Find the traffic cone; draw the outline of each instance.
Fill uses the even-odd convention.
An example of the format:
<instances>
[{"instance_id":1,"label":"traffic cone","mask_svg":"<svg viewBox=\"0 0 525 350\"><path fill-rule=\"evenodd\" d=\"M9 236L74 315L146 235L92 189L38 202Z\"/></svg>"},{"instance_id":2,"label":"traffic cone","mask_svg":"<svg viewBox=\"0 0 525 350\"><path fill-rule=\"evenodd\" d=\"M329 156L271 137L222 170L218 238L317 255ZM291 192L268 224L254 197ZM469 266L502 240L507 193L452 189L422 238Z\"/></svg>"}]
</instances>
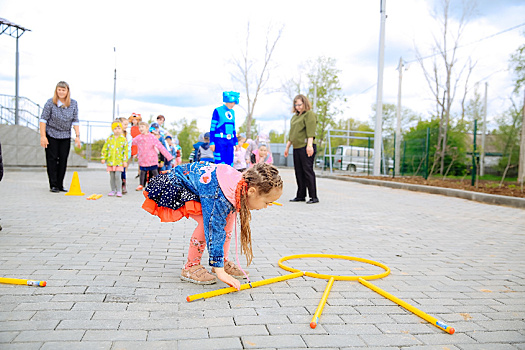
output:
<instances>
[{"instance_id":1,"label":"traffic cone","mask_svg":"<svg viewBox=\"0 0 525 350\"><path fill-rule=\"evenodd\" d=\"M69 191L64 195L68 196L83 196L84 194L81 190L78 175L79 174L75 171L73 175L73 176Z\"/></svg>"}]
</instances>

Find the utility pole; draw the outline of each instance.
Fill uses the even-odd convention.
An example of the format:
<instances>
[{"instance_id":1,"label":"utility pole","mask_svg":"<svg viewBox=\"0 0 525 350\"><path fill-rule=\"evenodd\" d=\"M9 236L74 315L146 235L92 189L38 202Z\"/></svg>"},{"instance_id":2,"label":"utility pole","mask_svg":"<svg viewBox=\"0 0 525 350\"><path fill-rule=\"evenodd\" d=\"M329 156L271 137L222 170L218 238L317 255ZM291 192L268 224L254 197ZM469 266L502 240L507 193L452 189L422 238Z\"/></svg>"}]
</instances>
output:
<instances>
[{"instance_id":1,"label":"utility pole","mask_svg":"<svg viewBox=\"0 0 525 350\"><path fill-rule=\"evenodd\" d=\"M380 175L381 154L382 144L382 104L384 57L385 26L386 18L386 0L380 0L380 11L381 15L380 36L379 50L378 71L377 95L376 106L376 119L374 137L374 156L373 175L376 176Z\"/></svg>"},{"instance_id":2,"label":"utility pole","mask_svg":"<svg viewBox=\"0 0 525 350\"><path fill-rule=\"evenodd\" d=\"M14 23L7 21L6 19L0 18L0 35L4 33L16 39L16 48L15 65L16 63L15 72L15 118L14 122L16 126L20 123L19 119L20 115L19 114L19 39L25 32L30 30Z\"/></svg>"},{"instance_id":3,"label":"utility pole","mask_svg":"<svg viewBox=\"0 0 525 350\"><path fill-rule=\"evenodd\" d=\"M115 60L114 78L114 84L113 101L113 117L112 121L115 120L115 112L116 94L116 81L117 77L116 60L116 49L114 46Z\"/></svg>"},{"instance_id":4,"label":"utility pole","mask_svg":"<svg viewBox=\"0 0 525 350\"><path fill-rule=\"evenodd\" d=\"M346 141L347 141L347 146L349 146L350 134L350 117L347 121L347 135L348 137Z\"/></svg>"},{"instance_id":5,"label":"utility pole","mask_svg":"<svg viewBox=\"0 0 525 350\"><path fill-rule=\"evenodd\" d=\"M401 56L400 58L398 68L399 72L398 93L398 103L396 112L397 120L395 136L395 163L394 174L396 175L400 174L400 164L401 154L400 150L401 140L401 111L402 107L401 102L402 80L403 60Z\"/></svg>"},{"instance_id":6,"label":"utility pole","mask_svg":"<svg viewBox=\"0 0 525 350\"><path fill-rule=\"evenodd\" d=\"M483 122L482 127L481 144L480 165L480 177L484 176L485 158L485 153L486 131L487 109L487 100L488 82L485 82L485 90L484 103Z\"/></svg>"}]
</instances>

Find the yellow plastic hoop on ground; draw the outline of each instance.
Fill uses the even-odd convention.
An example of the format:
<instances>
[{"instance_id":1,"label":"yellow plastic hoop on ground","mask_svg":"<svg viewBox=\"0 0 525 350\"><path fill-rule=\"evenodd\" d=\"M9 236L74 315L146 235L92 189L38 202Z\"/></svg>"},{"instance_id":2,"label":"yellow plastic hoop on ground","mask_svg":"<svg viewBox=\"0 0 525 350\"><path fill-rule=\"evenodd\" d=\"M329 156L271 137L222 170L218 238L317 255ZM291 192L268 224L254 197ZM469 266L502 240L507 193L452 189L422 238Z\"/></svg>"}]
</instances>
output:
<instances>
[{"instance_id":1,"label":"yellow plastic hoop on ground","mask_svg":"<svg viewBox=\"0 0 525 350\"><path fill-rule=\"evenodd\" d=\"M383 268L385 272L379 274L364 276L343 276L322 274L310 272L304 272L305 275L310 277L323 279L327 279L334 278L334 280L343 280L350 281L362 279L366 280L370 280L384 278L390 274L390 268L383 264L372 260L356 257L346 256L342 255L326 254L299 254L297 255L292 255L281 258L278 262L278 265L283 269L290 272L299 272L302 270L295 269L290 267L283 264L284 261L295 259L306 258L327 258L348 260L361 262L369 264Z\"/></svg>"}]
</instances>

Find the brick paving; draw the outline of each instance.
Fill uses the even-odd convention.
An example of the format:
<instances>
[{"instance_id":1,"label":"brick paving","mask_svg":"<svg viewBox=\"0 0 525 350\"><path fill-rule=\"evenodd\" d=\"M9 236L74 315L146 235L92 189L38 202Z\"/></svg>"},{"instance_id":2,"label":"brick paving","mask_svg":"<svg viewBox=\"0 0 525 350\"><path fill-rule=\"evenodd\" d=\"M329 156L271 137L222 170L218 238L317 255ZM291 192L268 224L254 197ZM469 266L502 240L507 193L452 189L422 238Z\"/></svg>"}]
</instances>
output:
<instances>
[{"instance_id":1,"label":"brick paving","mask_svg":"<svg viewBox=\"0 0 525 350\"><path fill-rule=\"evenodd\" d=\"M354 256L378 261L390 267L391 274L372 283L455 328L454 336L444 332L357 282L335 281L317 328L311 329L309 324L324 291L326 280L303 277L189 303L184 299L189 295L225 287L222 283L212 286L193 285L178 280L195 222L163 223L141 209L142 194L133 191L121 198L109 198L109 176L101 169L78 170L84 197L71 197L48 192L46 172L42 170L16 171L8 167L0 187L0 276L48 281L46 288L0 284L0 349L141 349L389 349L446 349L455 350L492 349L525 349L525 210L449 197L322 178L318 179L320 204L289 203L296 190L293 169L281 169L285 185L281 206L253 212L252 227L255 259L249 269L252 281L288 274L276 264L281 257L296 254L322 253ZM306 271L328 274L365 275L381 273L382 268L354 261L313 258L287 261L287 265ZM85 197L95 193L105 194L100 200L88 201ZM74 170L69 169L66 180L68 186ZM131 178L129 188L135 188L138 180ZM233 243L231 257L235 256Z\"/></svg>"}]
</instances>

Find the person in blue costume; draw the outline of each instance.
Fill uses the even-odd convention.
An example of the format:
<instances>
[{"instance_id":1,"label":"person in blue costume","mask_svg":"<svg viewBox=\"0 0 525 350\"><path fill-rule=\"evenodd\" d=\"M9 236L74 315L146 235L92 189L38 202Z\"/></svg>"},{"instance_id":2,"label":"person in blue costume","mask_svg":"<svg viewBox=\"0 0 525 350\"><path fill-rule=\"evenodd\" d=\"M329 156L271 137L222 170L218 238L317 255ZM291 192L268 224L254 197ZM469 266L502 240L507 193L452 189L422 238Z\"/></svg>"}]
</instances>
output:
<instances>
[{"instance_id":1,"label":"person in blue costume","mask_svg":"<svg viewBox=\"0 0 525 350\"><path fill-rule=\"evenodd\" d=\"M233 108L239 101L240 94L237 92L230 91L228 92L223 92L223 99L224 105L219 107L214 110L211 123L210 134L210 149L214 152L215 164L227 164L233 167L234 154L234 150L237 143L237 138L235 124L235 116Z\"/></svg>"}]
</instances>

